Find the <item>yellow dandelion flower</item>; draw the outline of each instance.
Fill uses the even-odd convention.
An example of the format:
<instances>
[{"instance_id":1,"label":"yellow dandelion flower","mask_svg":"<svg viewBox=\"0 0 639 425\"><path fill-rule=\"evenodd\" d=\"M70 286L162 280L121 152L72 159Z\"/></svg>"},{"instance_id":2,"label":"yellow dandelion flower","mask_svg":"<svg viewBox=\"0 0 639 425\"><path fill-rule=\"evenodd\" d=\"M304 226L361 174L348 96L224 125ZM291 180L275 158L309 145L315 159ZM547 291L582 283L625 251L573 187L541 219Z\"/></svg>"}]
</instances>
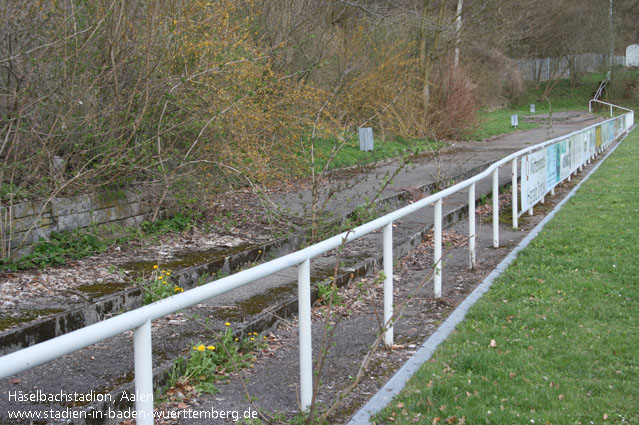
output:
<instances>
[{"instance_id":1,"label":"yellow dandelion flower","mask_svg":"<svg viewBox=\"0 0 639 425\"><path fill-rule=\"evenodd\" d=\"M237 338L235 338L236 343L238 341L240 340Z\"/></svg>"},{"instance_id":2,"label":"yellow dandelion flower","mask_svg":"<svg viewBox=\"0 0 639 425\"><path fill-rule=\"evenodd\" d=\"M170 272L166 272L166 275L169 276L172 274Z\"/></svg>"},{"instance_id":3,"label":"yellow dandelion flower","mask_svg":"<svg viewBox=\"0 0 639 425\"><path fill-rule=\"evenodd\" d=\"M158 276L158 280L162 280L164 277L165 276Z\"/></svg>"},{"instance_id":4,"label":"yellow dandelion flower","mask_svg":"<svg viewBox=\"0 0 639 425\"><path fill-rule=\"evenodd\" d=\"M166 271L164 270L161 271L162 274L166 274Z\"/></svg>"},{"instance_id":5,"label":"yellow dandelion flower","mask_svg":"<svg viewBox=\"0 0 639 425\"><path fill-rule=\"evenodd\" d=\"M158 269L158 265L154 265L153 268L154 269Z\"/></svg>"},{"instance_id":6,"label":"yellow dandelion flower","mask_svg":"<svg viewBox=\"0 0 639 425\"><path fill-rule=\"evenodd\" d=\"M205 346L203 344L198 346L197 347L197 351L200 351L201 352L205 350Z\"/></svg>"},{"instance_id":7,"label":"yellow dandelion flower","mask_svg":"<svg viewBox=\"0 0 639 425\"><path fill-rule=\"evenodd\" d=\"M225 326L230 326L231 324L229 322L225 322Z\"/></svg>"},{"instance_id":8,"label":"yellow dandelion flower","mask_svg":"<svg viewBox=\"0 0 639 425\"><path fill-rule=\"evenodd\" d=\"M207 349L212 351L215 350L216 347L212 345L208 345L210 346L207 346Z\"/></svg>"},{"instance_id":9,"label":"yellow dandelion flower","mask_svg":"<svg viewBox=\"0 0 639 425\"><path fill-rule=\"evenodd\" d=\"M254 338L252 337L251 336L250 341L254 341Z\"/></svg>"}]
</instances>

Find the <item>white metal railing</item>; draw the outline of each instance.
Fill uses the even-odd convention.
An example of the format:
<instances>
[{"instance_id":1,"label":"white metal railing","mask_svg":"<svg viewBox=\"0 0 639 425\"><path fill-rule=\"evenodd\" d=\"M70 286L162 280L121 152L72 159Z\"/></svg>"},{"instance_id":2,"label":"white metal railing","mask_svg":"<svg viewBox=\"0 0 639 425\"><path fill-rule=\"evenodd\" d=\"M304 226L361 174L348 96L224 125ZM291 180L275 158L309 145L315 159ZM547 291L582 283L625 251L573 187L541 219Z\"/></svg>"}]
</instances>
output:
<instances>
[{"instance_id":1,"label":"white metal railing","mask_svg":"<svg viewBox=\"0 0 639 425\"><path fill-rule=\"evenodd\" d=\"M600 99L604 89L611 77L611 71L608 71L605 78L600 84L592 100L598 100Z\"/></svg>"},{"instance_id":2,"label":"white metal railing","mask_svg":"<svg viewBox=\"0 0 639 425\"><path fill-rule=\"evenodd\" d=\"M589 101L589 112L591 113L593 112L592 107L592 103L595 102L602 104L607 105L610 107L610 116L612 119L613 115L613 107L627 111L627 112L632 114L633 120L634 118L634 111L631 109L623 107L609 103L594 98L590 100Z\"/></svg>"},{"instance_id":3,"label":"white metal railing","mask_svg":"<svg viewBox=\"0 0 639 425\"><path fill-rule=\"evenodd\" d=\"M135 391L139 395L136 399L137 423L141 425L153 424L153 388L151 330L152 321L293 266L298 266L298 289L300 364L300 398L302 410L310 406L313 386L312 361L310 260L332 249L379 229L383 229L384 309L384 343L391 346L393 342L393 271L392 226L393 222L434 203L434 295L439 298L442 293L442 200L448 196L468 188L469 212L469 247L470 267L474 268L476 255L475 210L475 189L476 183L492 175L493 223L493 247L499 247L498 175L499 167L512 162L512 173L513 227L517 228L517 184L518 180L517 161L525 155L535 153L549 146L606 126L613 122L616 138L631 128L634 122L634 114L631 109L626 114L516 152L494 163L483 172L444 190L355 228L293 253L137 309L4 356L0 358L0 379L4 378L53 360L129 330L134 330ZM575 168L581 168L610 144L612 139L607 138L592 154L582 158ZM547 193L544 189L541 199Z\"/></svg>"}]
</instances>

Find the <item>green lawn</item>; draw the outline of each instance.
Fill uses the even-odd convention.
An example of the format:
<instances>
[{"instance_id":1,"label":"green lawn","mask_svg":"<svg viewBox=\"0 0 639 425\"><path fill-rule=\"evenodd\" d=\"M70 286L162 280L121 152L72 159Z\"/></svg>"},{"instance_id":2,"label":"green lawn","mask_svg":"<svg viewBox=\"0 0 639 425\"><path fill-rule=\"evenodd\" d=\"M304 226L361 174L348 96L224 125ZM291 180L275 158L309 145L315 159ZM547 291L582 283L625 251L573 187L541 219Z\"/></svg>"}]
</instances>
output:
<instances>
[{"instance_id":1,"label":"green lawn","mask_svg":"<svg viewBox=\"0 0 639 425\"><path fill-rule=\"evenodd\" d=\"M589 101L601 82L605 78L606 72L585 75L578 84L573 87L569 79L565 78L558 81L551 91L548 97L549 101L539 102L546 87L545 81L537 84L528 81L526 91L511 108L501 109L493 111L481 111L478 115L479 124L475 130L465 138L469 140L480 140L520 130L525 130L537 127L537 125L522 122L521 117L534 114L530 114L530 104L535 104L535 114L548 114L551 108L553 112L587 110ZM611 89L612 102L627 107L635 107L639 103L639 99L621 99L628 94L626 89L631 81L639 81L639 72L629 69L615 69L615 86ZM516 129L511 127L509 117L513 114L518 114L520 118L520 126ZM608 108L602 109L602 115L607 117ZM615 110L615 114L621 111Z\"/></svg>"},{"instance_id":2,"label":"green lawn","mask_svg":"<svg viewBox=\"0 0 639 425\"><path fill-rule=\"evenodd\" d=\"M522 117L528 115L532 115L529 110L517 109L500 109L492 112L482 111L478 113L479 126L465 139L480 141L492 137L510 133L517 131L532 129L538 127L538 124L527 123L523 122ZM519 124L517 128L511 127L511 114L519 114Z\"/></svg>"},{"instance_id":3,"label":"green lawn","mask_svg":"<svg viewBox=\"0 0 639 425\"><path fill-rule=\"evenodd\" d=\"M330 156L333 149L339 147L338 152L331 161L328 168L330 170L357 165L366 165L384 159L398 157L405 155L416 154L427 151L436 150L446 145L444 143L431 140L421 139L408 139L398 138L382 141L378 139L374 139L374 149L368 152L360 151L358 135L353 136L344 143L331 139L323 139L319 138L315 140L315 146L316 170L320 171L325 165Z\"/></svg>"},{"instance_id":4,"label":"green lawn","mask_svg":"<svg viewBox=\"0 0 639 425\"><path fill-rule=\"evenodd\" d=\"M639 160L639 132L635 131L564 207L471 310L466 319L411 380L399 397L375 419L377 424L549 424L639 424L639 170L636 165Z\"/></svg>"}]
</instances>

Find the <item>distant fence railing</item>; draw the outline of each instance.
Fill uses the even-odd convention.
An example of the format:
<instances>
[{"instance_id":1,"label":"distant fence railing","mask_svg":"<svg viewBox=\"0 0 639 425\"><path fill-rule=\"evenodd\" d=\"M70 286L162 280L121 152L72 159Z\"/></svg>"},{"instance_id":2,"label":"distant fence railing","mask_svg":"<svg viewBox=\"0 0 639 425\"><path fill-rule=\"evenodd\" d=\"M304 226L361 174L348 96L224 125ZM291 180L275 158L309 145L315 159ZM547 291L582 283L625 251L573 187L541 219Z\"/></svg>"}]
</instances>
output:
<instances>
[{"instance_id":1,"label":"distant fence railing","mask_svg":"<svg viewBox=\"0 0 639 425\"><path fill-rule=\"evenodd\" d=\"M569 55L558 58L544 58L516 59L517 66L525 81L544 81L549 79L559 71L570 68L572 68L580 72L595 72L609 67L610 61L610 56L608 55L593 53L585 53L583 54ZM613 61L614 65L618 65L625 66L626 62L625 56L615 56Z\"/></svg>"},{"instance_id":2,"label":"distant fence railing","mask_svg":"<svg viewBox=\"0 0 639 425\"><path fill-rule=\"evenodd\" d=\"M510 163L512 168L512 224L515 229L518 225L518 162L521 162L521 195L522 211L529 210L538 202L543 202L544 196L563 180L570 180L571 176L632 127L634 122L634 111L623 108L624 114L571 133L516 152L494 163L483 172L444 190L355 228L293 253L137 309L4 356L0 358L0 378L4 378L48 362L129 330L134 330L134 363L137 425L153 424L153 404L152 341L151 321L158 319L291 267L298 266L298 291L300 362L300 398L302 410L311 405L313 383L311 337L311 296L310 263L311 259L376 230L383 229L384 311L384 343L389 346L393 344L393 272L392 225L394 221L434 204L434 295L442 297L442 199L468 188L469 214L469 247L470 267L474 268L476 255L475 208L475 185L487 177L492 177L493 247L499 247L499 168Z\"/></svg>"}]
</instances>

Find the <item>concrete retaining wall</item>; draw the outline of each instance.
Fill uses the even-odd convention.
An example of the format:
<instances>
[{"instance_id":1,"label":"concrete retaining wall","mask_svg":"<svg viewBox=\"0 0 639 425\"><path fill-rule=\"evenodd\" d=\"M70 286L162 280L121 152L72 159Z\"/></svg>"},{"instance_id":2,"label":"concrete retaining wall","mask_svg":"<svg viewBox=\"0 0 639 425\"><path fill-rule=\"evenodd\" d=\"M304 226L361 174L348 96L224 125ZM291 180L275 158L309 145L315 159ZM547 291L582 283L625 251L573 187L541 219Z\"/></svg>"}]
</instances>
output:
<instances>
[{"instance_id":1,"label":"concrete retaining wall","mask_svg":"<svg viewBox=\"0 0 639 425\"><path fill-rule=\"evenodd\" d=\"M115 224L121 226L135 226L151 216L154 206L149 200L150 198L139 192L129 190L100 194L87 194L74 197L56 198L47 203L44 201L26 202L10 206L0 204L0 241L4 245L5 253L10 245L11 258L31 252L32 244L42 238L46 238L53 232L70 231L80 228L85 228L91 225L104 225Z\"/></svg>"}]
</instances>

